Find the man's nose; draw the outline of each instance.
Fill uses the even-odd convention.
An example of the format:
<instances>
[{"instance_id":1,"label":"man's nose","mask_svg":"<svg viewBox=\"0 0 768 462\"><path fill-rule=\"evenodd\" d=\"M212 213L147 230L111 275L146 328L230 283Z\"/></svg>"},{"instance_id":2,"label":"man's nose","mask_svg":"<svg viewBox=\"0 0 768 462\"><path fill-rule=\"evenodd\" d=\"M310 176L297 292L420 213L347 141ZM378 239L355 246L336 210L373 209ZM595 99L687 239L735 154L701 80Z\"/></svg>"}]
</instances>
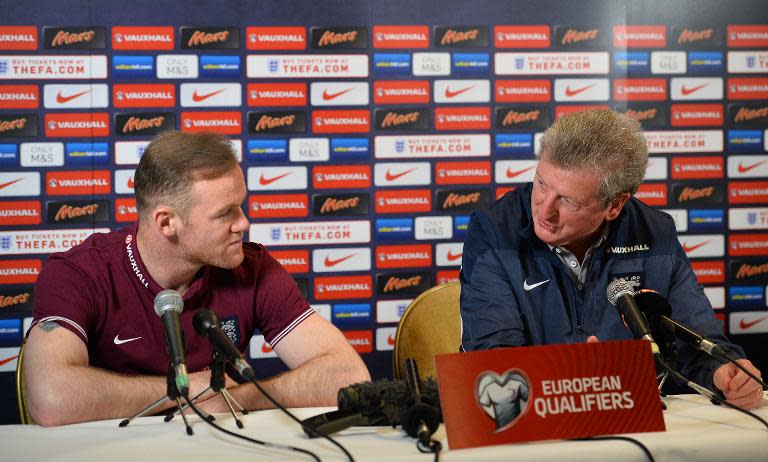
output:
<instances>
[{"instance_id":1,"label":"man's nose","mask_svg":"<svg viewBox=\"0 0 768 462\"><path fill-rule=\"evenodd\" d=\"M558 213L558 208L559 202L556 196L552 195L545 195L541 202L539 203L540 215L544 218L550 218L556 216Z\"/></svg>"}]
</instances>

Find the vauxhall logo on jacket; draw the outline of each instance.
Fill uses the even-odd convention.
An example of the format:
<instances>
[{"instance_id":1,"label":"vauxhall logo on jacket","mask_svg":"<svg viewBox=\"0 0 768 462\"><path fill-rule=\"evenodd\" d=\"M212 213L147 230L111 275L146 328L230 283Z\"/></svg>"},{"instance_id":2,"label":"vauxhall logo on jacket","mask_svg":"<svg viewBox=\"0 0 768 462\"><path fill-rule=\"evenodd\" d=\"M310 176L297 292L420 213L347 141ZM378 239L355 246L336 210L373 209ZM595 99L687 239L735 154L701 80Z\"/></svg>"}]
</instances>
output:
<instances>
[{"instance_id":1,"label":"vauxhall logo on jacket","mask_svg":"<svg viewBox=\"0 0 768 462\"><path fill-rule=\"evenodd\" d=\"M606 253L621 254L626 254L640 252L649 251L650 249L648 244L643 243L629 246L612 246L607 248Z\"/></svg>"}]
</instances>

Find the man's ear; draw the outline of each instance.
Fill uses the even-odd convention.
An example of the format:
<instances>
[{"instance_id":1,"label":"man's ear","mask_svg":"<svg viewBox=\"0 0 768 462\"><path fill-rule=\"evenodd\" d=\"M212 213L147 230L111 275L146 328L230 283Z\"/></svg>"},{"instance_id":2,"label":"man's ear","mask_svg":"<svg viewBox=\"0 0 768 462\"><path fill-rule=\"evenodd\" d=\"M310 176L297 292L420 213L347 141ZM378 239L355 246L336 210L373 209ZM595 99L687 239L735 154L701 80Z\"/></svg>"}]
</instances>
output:
<instances>
[{"instance_id":1,"label":"man's ear","mask_svg":"<svg viewBox=\"0 0 768 462\"><path fill-rule=\"evenodd\" d=\"M618 216L626 202L630 199L631 195L628 193L623 193L609 203L608 211L606 216L606 220L610 221L614 219Z\"/></svg>"},{"instance_id":2,"label":"man's ear","mask_svg":"<svg viewBox=\"0 0 768 462\"><path fill-rule=\"evenodd\" d=\"M176 235L178 226L181 219L176 210L168 206L162 204L155 207L152 212L153 226L162 234L167 237L172 237Z\"/></svg>"}]
</instances>

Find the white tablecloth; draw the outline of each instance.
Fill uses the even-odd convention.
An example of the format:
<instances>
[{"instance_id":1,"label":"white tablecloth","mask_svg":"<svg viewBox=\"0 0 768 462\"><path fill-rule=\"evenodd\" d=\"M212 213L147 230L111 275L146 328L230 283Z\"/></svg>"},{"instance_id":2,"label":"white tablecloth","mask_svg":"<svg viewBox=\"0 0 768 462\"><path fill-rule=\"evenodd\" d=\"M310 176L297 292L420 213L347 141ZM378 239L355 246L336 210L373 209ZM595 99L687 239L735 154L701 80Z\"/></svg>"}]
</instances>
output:
<instances>
[{"instance_id":1,"label":"white tablecloth","mask_svg":"<svg viewBox=\"0 0 768 462\"><path fill-rule=\"evenodd\" d=\"M127 428L118 428L119 419L51 428L17 425L0 427L0 460L17 462L30 461L116 461L211 462L312 460L307 456L292 452L265 448L218 432L195 417L190 417L195 434L188 437L179 417L166 424L161 417L146 417L134 421ZM768 462L768 429L757 421L734 410L713 405L699 396L675 396L664 399L669 409L663 413L668 431L628 435L643 442L650 450L656 461L707 461L724 462L747 461ZM518 460L523 461L643 461L648 460L641 450L629 442L617 441L555 441L498 446L450 451L442 426L434 436L444 444L441 460L482 462ZM276 409L251 413L244 417L245 429L238 430L230 416L217 414L217 423L232 431L269 442L295 446L313 451L324 461L345 461L345 456L327 440L307 438L297 424ZM431 461L433 456L417 452L414 439L408 438L400 428L378 427L356 427L335 435L358 461ZM331 410L326 408L294 409L300 419ZM764 400L763 406L755 412L768 421L768 401Z\"/></svg>"}]
</instances>

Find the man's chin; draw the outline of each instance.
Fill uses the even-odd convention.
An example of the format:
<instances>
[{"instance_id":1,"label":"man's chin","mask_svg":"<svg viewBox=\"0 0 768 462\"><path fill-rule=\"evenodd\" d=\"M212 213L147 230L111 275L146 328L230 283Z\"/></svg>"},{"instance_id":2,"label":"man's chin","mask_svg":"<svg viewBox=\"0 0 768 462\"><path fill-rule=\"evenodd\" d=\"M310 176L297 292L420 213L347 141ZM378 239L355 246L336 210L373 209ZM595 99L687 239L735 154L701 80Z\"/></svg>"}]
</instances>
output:
<instances>
[{"instance_id":1,"label":"man's chin","mask_svg":"<svg viewBox=\"0 0 768 462\"><path fill-rule=\"evenodd\" d=\"M555 235L555 234L542 228L537 225L534 225L534 231L537 237L543 242L551 246L555 247L559 246L559 244Z\"/></svg>"},{"instance_id":2,"label":"man's chin","mask_svg":"<svg viewBox=\"0 0 768 462\"><path fill-rule=\"evenodd\" d=\"M224 269L232 269L238 267L242 263L244 259L244 255L241 250L238 255L227 255L223 258L218 259L210 264L213 266Z\"/></svg>"}]
</instances>

